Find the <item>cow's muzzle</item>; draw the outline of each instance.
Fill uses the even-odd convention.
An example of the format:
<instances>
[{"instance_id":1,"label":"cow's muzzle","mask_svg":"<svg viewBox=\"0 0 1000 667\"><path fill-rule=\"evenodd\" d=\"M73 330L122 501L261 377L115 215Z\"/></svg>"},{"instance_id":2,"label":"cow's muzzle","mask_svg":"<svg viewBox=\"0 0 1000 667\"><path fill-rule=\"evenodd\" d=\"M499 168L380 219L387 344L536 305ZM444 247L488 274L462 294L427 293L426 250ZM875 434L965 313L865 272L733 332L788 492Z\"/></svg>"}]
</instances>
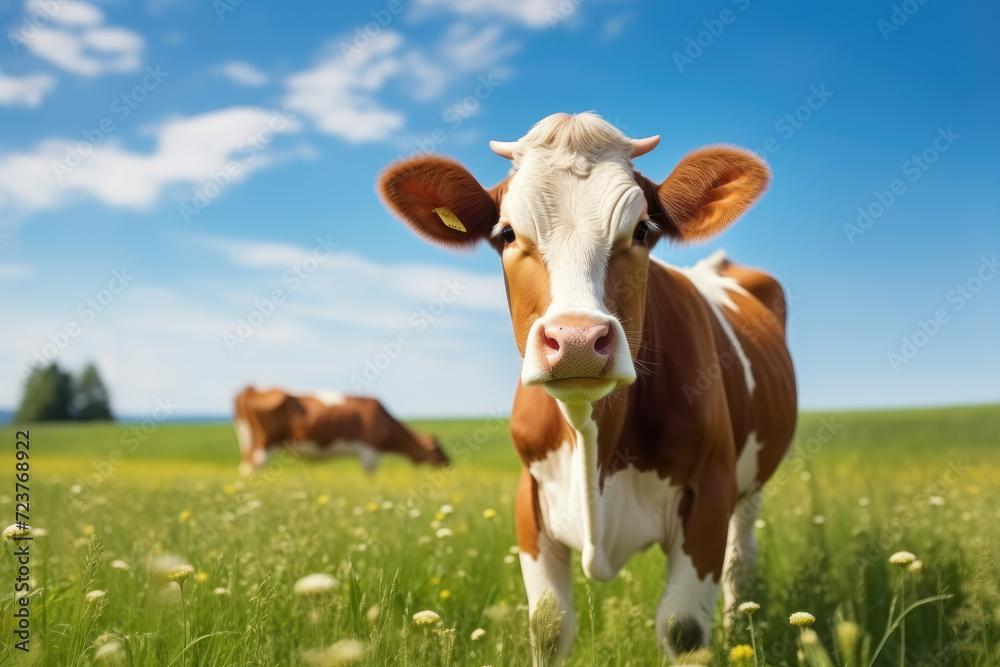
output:
<instances>
[{"instance_id":1,"label":"cow's muzzle","mask_svg":"<svg viewBox=\"0 0 1000 667\"><path fill-rule=\"evenodd\" d=\"M526 385L541 385L554 397L565 402L592 402L605 396L618 386L632 383L635 378L634 369L622 327L616 319L597 313L583 311L547 315L535 322L530 333L521 382Z\"/></svg>"}]
</instances>

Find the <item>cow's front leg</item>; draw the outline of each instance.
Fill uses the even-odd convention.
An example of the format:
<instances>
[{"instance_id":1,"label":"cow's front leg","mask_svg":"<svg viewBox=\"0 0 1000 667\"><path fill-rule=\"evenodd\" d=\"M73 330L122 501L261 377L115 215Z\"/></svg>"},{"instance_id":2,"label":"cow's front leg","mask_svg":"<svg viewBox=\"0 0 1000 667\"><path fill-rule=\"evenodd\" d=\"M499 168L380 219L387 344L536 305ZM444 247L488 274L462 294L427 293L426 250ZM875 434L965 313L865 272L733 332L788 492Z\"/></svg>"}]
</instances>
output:
<instances>
[{"instance_id":1,"label":"cow's front leg","mask_svg":"<svg viewBox=\"0 0 1000 667\"><path fill-rule=\"evenodd\" d=\"M576 621L572 603L572 582L569 549L553 541L544 549L539 551L537 557L523 550L520 554L522 574L528 599L530 631L535 665L557 664L563 661L570 650L576 629Z\"/></svg>"},{"instance_id":2,"label":"cow's front leg","mask_svg":"<svg viewBox=\"0 0 1000 667\"><path fill-rule=\"evenodd\" d=\"M678 655L708 644L710 629L719 589L718 581L712 571L701 576L691 557L684 549L681 539L676 539L669 552L668 577L666 589L658 607L656 622L657 638L672 659L676 660ZM718 560L720 569L724 557L720 553Z\"/></svg>"},{"instance_id":3,"label":"cow's front leg","mask_svg":"<svg viewBox=\"0 0 1000 667\"><path fill-rule=\"evenodd\" d=\"M366 474L373 475L377 470L379 463L379 456L378 452L375 448L368 445L362 445L359 449L359 460L362 468Z\"/></svg>"},{"instance_id":4,"label":"cow's front leg","mask_svg":"<svg viewBox=\"0 0 1000 667\"><path fill-rule=\"evenodd\" d=\"M658 608L656 624L658 639L673 660L680 654L708 644L719 591L719 584L725 558L729 518L735 497L735 484L724 468L706 472L697 489L693 490L691 503L686 517L678 517L682 525L675 528L668 547L668 580L666 589Z\"/></svg>"},{"instance_id":5,"label":"cow's front leg","mask_svg":"<svg viewBox=\"0 0 1000 667\"><path fill-rule=\"evenodd\" d=\"M551 538L542 526L535 480L524 469L516 504L516 518L522 576L528 600L530 634L535 665L560 664L568 654L575 635L576 621L572 600L572 585L570 549Z\"/></svg>"}]
</instances>

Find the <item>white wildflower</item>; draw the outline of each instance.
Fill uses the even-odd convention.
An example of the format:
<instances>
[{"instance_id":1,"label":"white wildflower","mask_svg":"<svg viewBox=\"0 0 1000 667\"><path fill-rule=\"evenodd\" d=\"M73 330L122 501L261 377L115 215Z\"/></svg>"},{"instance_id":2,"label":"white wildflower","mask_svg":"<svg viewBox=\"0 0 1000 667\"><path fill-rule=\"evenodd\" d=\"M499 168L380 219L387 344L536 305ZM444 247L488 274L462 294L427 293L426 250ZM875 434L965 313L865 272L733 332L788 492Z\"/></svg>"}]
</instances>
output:
<instances>
[{"instance_id":1,"label":"white wildflower","mask_svg":"<svg viewBox=\"0 0 1000 667\"><path fill-rule=\"evenodd\" d=\"M800 627L807 627L812 625L816 620L814 616L807 612L795 612L789 616L789 624Z\"/></svg>"},{"instance_id":2,"label":"white wildflower","mask_svg":"<svg viewBox=\"0 0 1000 667\"><path fill-rule=\"evenodd\" d=\"M894 553L888 560L892 564L902 566L900 567L908 566L916 560L916 556L912 553L907 551L902 551Z\"/></svg>"},{"instance_id":3,"label":"white wildflower","mask_svg":"<svg viewBox=\"0 0 1000 667\"><path fill-rule=\"evenodd\" d=\"M31 528L22 524L13 524L4 529L2 535L4 540L11 540L29 535Z\"/></svg>"},{"instance_id":4,"label":"white wildflower","mask_svg":"<svg viewBox=\"0 0 1000 667\"><path fill-rule=\"evenodd\" d=\"M294 594L301 596L311 596L323 594L328 592L335 588L337 583L336 579L330 575L325 573L314 573L300 578L294 585Z\"/></svg>"},{"instance_id":5,"label":"white wildflower","mask_svg":"<svg viewBox=\"0 0 1000 667\"><path fill-rule=\"evenodd\" d=\"M126 656L122 646L118 641L112 639L102 644L95 649L94 656L95 662L111 665L124 665L126 660Z\"/></svg>"},{"instance_id":6,"label":"white wildflower","mask_svg":"<svg viewBox=\"0 0 1000 667\"><path fill-rule=\"evenodd\" d=\"M430 625L435 624L441 620L441 618L439 614L431 610L424 610L413 614L413 621L418 625Z\"/></svg>"}]
</instances>

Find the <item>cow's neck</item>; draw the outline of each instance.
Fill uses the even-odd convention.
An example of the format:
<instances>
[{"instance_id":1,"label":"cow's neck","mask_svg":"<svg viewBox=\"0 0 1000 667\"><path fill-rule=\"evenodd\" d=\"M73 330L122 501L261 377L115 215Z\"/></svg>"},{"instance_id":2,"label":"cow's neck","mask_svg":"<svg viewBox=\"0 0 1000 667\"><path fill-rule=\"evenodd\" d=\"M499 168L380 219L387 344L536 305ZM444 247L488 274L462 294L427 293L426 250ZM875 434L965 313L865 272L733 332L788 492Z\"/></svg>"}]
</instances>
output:
<instances>
[{"instance_id":1,"label":"cow's neck","mask_svg":"<svg viewBox=\"0 0 1000 667\"><path fill-rule=\"evenodd\" d=\"M425 449L416 434L407 427L398 422L394 422L380 447L385 451L412 457L418 457Z\"/></svg>"}]
</instances>

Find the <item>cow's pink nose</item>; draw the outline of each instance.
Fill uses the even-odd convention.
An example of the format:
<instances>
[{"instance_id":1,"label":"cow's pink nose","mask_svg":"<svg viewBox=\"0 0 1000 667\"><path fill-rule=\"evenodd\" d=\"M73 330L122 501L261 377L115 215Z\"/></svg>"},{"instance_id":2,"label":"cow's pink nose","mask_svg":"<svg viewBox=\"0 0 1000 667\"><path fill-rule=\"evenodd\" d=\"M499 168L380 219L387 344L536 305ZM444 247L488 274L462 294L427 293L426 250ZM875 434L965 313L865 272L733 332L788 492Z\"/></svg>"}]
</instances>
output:
<instances>
[{"instance_id":1,"label":"cow's pink nose","mask_svg":"<svg viewBox=\"0 0 1000 667\"><path fill-rule=\"evenodd\" d=\"M579 321L570 321L554 322L543 327L541 332L545 359L553 379L580 378L594 378L603 377L613 349L614 334L609 322Z\"/></svg>"}]
</instances>

